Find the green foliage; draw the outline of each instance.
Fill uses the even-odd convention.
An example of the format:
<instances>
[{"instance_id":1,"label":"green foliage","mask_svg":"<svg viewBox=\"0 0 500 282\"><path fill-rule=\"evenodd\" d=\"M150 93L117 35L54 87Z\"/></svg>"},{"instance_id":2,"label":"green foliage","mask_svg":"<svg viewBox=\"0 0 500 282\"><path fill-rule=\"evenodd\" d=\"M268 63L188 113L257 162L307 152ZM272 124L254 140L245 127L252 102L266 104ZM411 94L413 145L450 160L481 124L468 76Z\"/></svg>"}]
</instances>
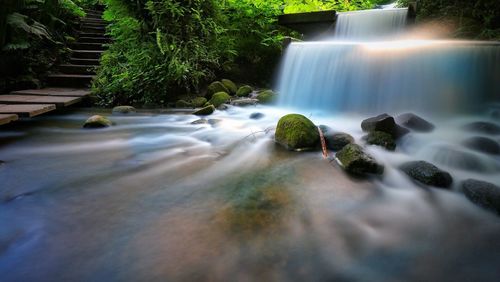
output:
<instances>
[{"instance_id":1,"label":"green foliage","mask_svg":"<svg viewBox=\"0 0 500 282\"><path fill-rule=\"evenodd\" d=\"M364 9L368 9L372 8L376 4L381 4L387 1L367 0L285 0L286 5L285 6L284 13L294 13L315 11L328 10L333 10L341 12L344 11L350 11Z\"/></svg>"}]
</instances>

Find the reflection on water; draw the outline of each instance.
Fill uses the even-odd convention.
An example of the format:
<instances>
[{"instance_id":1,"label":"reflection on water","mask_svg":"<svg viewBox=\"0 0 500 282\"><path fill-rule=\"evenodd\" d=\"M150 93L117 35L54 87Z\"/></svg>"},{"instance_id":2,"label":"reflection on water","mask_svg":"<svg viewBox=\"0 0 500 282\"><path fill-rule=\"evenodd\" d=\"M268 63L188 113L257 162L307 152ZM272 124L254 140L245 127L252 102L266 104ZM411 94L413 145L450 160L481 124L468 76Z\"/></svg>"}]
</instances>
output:
<instances>
[{"instance_id":1,"label":"reflection on water","mask_svg":"<svg viewBox=\"0 0 500 282\"><path fill-rule=\"evenodd\" d=\"M471 134L461 129L466 120L433 120L437 129L431 134L412 133L404 137L395 152L387 152L375 147L367 149L388 168L381 179L357 180L346 176L335 164L323 159L320 152L299 153L287 152L274 145L272 133L265 130L274 127L283 111L266 108L231 108L226 112L218 112L209 118L222 120L216 126L191 124L197 117L180 113L157 114L145 113L134 116L111 116L117 126L102 130L83 130L80 123L92 114L87 112L42 118L38 121L2 128L0 135L0 157L5 163L0 169L0 274L3 281L196 281L202 280L261 281L438 281L495 281L499 276L500 250L498 217L473 205L459 193L418 187L394 168L405 160L426 159L434 162L435 154L427 145L444 143L452 149ZM478 159L496 172L468 170L443 161L440 165L453 174L455 191L460 180L471 177L499 184L498 158L477 154ZM351 133L361 143L360 116L311 116L313 122ZM255 121L248 117L254 112L263 112L264 118Z\"/></svg>"}]
</instances>

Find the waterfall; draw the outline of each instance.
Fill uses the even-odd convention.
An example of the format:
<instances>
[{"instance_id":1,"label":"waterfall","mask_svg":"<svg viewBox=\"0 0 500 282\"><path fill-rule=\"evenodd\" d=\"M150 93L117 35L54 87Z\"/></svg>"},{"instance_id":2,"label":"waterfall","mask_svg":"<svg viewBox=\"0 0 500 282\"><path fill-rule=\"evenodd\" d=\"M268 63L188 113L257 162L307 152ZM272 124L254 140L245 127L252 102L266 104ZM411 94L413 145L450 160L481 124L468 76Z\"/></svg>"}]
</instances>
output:
<instances>
[{"instance_id":1,"label":"waterfall","mask_svg":"<svg viewBox=\"0 0 500 282\"><path fill-rule=\"evenodd\" d=\"M336 26L334 39L310 42L292 43L287 49L283 59L277 86L278 90L281 94L278 102L281 106L313 111L374 113L399 111L442 112L452 112L468 109L495 96L500 86L500 66L500 45L493 42L439 40L395 40L397 35L406 29L406 9L379 9L357 12L339 13Z\"/></svg>"}]
</instances>

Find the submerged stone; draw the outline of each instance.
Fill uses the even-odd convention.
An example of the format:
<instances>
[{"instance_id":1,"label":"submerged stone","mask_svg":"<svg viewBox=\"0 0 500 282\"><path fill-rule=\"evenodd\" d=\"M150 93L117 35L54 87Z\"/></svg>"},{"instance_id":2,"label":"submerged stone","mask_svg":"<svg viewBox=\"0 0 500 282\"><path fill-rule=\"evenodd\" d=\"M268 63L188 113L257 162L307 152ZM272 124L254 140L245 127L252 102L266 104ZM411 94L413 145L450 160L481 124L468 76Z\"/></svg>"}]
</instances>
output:
<instances>
[{"instance_id":1,"label":"submerged stone","mask_svg":"<svg viewBox=\"0 0 500 282\"><path fill-rule=\"evenodd\" d=\"M252 113L249 117L250 119L254 119L256 120L260 119L264 117L264 114L257 112L256 113Z\"/></svg>"},{"instance_id":2,"label":"submerged stone","mask_svg":"<svg viewBox=\"0 0 500 282\"><path fill-rule=\"evenodd\" d=\"M184 100L178 100L176 103L176 108L192 108L193 106L192 104Z\"/></svg>"},{"instance_id":3,"label":"submerged stone","mask_svg":"<svg viewBox=\"0 0 500 282\"><path fill-rule=\"evenodd\" d=\"M499 155L500 153L500 146L496 141L486 137L476 136L477 137L472 137L467 139L462 142L463 145L468 148L474 150L484 153L488 154Z\"/></svg>"},{"instance_id":4,"label":"submerged stone","mask_svg":"<svg viewBox=\"0 0 500 282\"><path fill-rule=\"evenodd\" d=\"M209 99L216 93L220 92L224 92L229 93L229 90L225 87L223 83L219 81L215 81L208 86L207 91L207 98Z\"/></svg>"},{"instance_id":5,"label":"submerged stone","mask_svg":"<svg viewBox=\"0 0 500 282\"><path fill-rule=\"evenodd\" d=\"M267 90L260 92L256 97L260 104L270 104L274 102L276 97L276 94L271 90Z\"/></svg>"},{"instance_id":6,"label":"submerged stone","mask_svg":"<svg viewBox=\"0 0 500 282\"><path fill-rule=\"evenodd\" d=\"M338 151L340 150L347 145L350 144L354 143L354 138L350 135L346 133L340 132L336 132L332 129L326 126L322 125L320 127L321 131L322 130L325 140L326 144L328 148L334 151Z\"/></svg>"},{"instance_id":7,"label":"submerged stone","mask_svg":"<svg viewBox=\"0 0 500 282\"><path fill-rule=\"evenodd\" d=\"M99 115L94 115L87 119L83 126L85 128L103 128L108 127L112 125L112 122L107 118L103 116Z\"/></svg>"},{"instance_id":8,"label":"submerged stone","mask_svg":"<svg viewBox=\"0 0 500 282\"><path fill-rule=\"evenodd\" d=\"M235 95L238 89L235 83L232 81L228 79L222 79L221 81L222 83L226 88L229 92L228 93L232 95Z\"/></svg>"},{"instance_id":9,"label":"submerged stone","mask_svg":"<svg viewBox=\"0 0 500 282\"><path fill-rule=\"evenodd\" d=\"M194 112L193 111L193 115L208 115L212 114L215 110L215 107L213 105L209 105L205 107Z\"/></svg>"},{"instance_id":10,"label":"submerged stone","mask_svg":"<svg viewBox=\"0 0 500 282\"><path fill-rule=\"evenodd\" d=\"M488 182L481 181L473 179L469 179L462 182L461 187L464 194L470 201L482 207L490 210L495 212L500 216L500 187Z\"/></svg>"},{"instance_id":11,"label":"submerged stone","mask_svg":"<svg viewBox=\"0 0 500 282\"><path fill-rule=\"evenodd\" d=\"M136 109L134 107L130 106L117 106L112 109L112 113L115 114L123 114L136 113Z\"/></svg>"},{"instance_id":12,"label":"submerged stone","mask_svg":"<svg viewBox=\"0 0 500 282\"><path fill-rule=\"evenodd\" d=\"M208 120L207 120L203 118L204 119L199 119L192 122L190 123L194 125L204 124L208 124Z\"/></svg>"},{"instance_id":13,"label":"submerged stone","mask_svg":"<svg viewBox=\"0 0 500 282\"><path fill-rule=\"evenodd\" d=\"M354 175L375 174L382 174L384 170L384 167L378 163L372 156L364 152L360 145L354 144L348 144L342 148L335 156L340 166L347 172Z\"/></svg>"},{"instance_id":14,"label":"submerged stone","mask_svg":"<svg viewBox=\"0 0 500 282\"><path fill-rule=\"evenodd\" d=\"M406 113L400 115L396 117L396 121L401 125L412 130L420 132L430 132L434 130L435 126L431 123L424 119L412 113Z\"/></svg>"},{"instance_id":15,"label":"submerged stone","mask_svg":"<svg viewBox=\"0 0 500 282\"><path fill-rule=\"evenodd\" d=\"M259 101L256 99L245 98L241 98L239 99L231 100L231 102L230 104L234 106L244 107L247 106L255 106Z\"/></svg>"},{"instance_id":16,"label":"submerged stone","mask_svg":"<svg viewBox=\"0 0 500 282\"><path fill-rule=\"evenodd\" d=\"M396 147L396 143L394 138L389 134L381 131L372 131L367 135L363 137L366 142L371 145L374 145L383 147L388 150L393 151L394 151Z\"/></svg>"},{"instance_id":17,"label":"submerged stone","mask_svg":"<svg viewBox=\"0 0 500 282\"><path fill-rule=\"evenodd\" d=\"M440 169L434 165L430 163L423 161L412 161L403 164L400 167L401 170L413 179L423 184L443 188L448 188L452 183L452 179L451 175L447 172Z\"/></svg>"},{"instance_id":18,"label":"submerged stone","mask_svg":"<svg viewBox=\"0 0 500 282\"><path fill-rule=\"evenodd\" d=\"M480 133L492 135L496 135L500 134L500 126L490 122L486 122L480 121L481 122L476 122L470 123L464 126L463 128L468 131Z\"/></svg>"},{"instance_id":19,"label":"submerged stone","mask_svg":"<svg viewBox=\"0 0 500 282\"><path fill-rule=\"evenodd\" d=\"M237 90L236 95L240 97L245 97L251 94L253 91L252 87L248 86L249 85L245 85L243 86L242 86Z\"/></svg>"},{"instance_id":20,"label":"submerged stone","mask_svg":"<svg viewBox=\"0 0 500 282\"><path fill-rule=\"evenodd\" d=\"M231 97L230 95L225 92L217 92L219 93L215 93L212 97L208 102L208 103L212 104L216 108L229 101Z\"/></svg>"},{"instance_id":21,"label":"submerged stone","mask_svg":"<svg viewBox=\"0 0 500 282\"><path fill-rule=\"evenodd\" d=\"M289 114L282 117L278 122L275 135L275 141L289 150L303 150L316 148L319 144L319 133L317 127L309 119L302 115L298 114Z\"/></svg>"},{"instance_id":22,"label":"submerged stone","mask_svg":"<svg viewBox=\"0 0 500 282\"><path fill-rule=\"evenodd\" d=\"M199 108L197 107L202 107L207 103L207 99L204 97L196 97L191 100L191 103L194 107Z\"/></svg>"}]
</instances>

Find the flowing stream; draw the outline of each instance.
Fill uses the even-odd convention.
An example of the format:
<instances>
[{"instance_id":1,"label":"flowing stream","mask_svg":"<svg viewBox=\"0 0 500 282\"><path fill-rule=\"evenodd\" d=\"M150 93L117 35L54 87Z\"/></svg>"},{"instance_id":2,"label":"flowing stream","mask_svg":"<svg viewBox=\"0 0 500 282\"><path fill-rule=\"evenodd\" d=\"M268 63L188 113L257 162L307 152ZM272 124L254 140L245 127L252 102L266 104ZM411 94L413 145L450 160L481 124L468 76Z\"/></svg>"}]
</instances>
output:
<instances>
[{"instance_id":1,"label":"flowing stream","mask_svg":"<svg viewBox=\"0 0 500 282\"><path fill-rule=\"evenodd\" d=\"M379 52L377 44L339 42L294 43L286 54L279 84L281 106L232 107L209 116L205 124L192 124L200 118L183 111L144 111L128 116L111 115L110 111L85 109L43 117L2 128L0 132L0 227L0 281L483 281L497 281L500 276L500 222L498 216L473 204L460 193L460 182L468 177L500 184L500 158L462 147L462 140L479 134L463 128L465 124L478 121L497 123L500 105L482 88L490 82L481 80L489 60L498 60L498 48L472 43L463 45L413 46L414 51L384 50ZM362 145L360 122L370 113L386 110L395 115L410 109L432 122L436 128L432 133L411 132L400 139L395 153L373 145L365 149L387 167L382 177L363 179L350 178L331 160L323 159L320 152L289 152L274 144L274 128L280 117L293 109L318 123L352 135ZM453 185L450 191L417 185L396 168L405 161L421 159L431 162L452 173ZM109 115L115 126L97 130L82 130L82 121L94 114ZM251 113L262 113L261 119L250 119ZM487 135L499 143L500 135ZM460 91L443 91L449 87ZM410 81L403 79L419 74ZM474 88L477 96L469 97Z\"/></svg>"}]
</instances>

